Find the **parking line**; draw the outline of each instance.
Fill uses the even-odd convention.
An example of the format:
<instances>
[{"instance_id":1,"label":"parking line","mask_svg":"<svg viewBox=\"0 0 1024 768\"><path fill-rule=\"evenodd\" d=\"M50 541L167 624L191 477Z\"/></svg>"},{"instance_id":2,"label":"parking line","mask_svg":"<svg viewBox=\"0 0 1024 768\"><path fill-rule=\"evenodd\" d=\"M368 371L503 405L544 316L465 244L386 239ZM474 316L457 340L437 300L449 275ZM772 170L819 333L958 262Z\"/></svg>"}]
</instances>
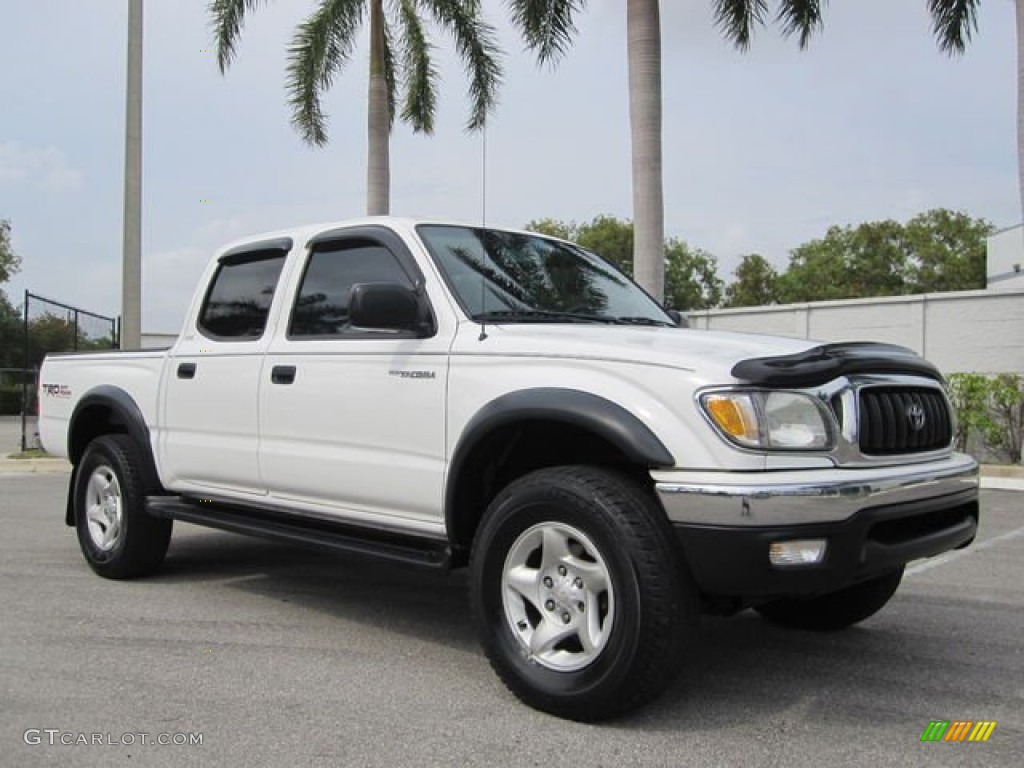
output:
<instances>
[{"instance_id":1,"label":"parking line","mask_svg":"<svg viewBox=\"0 0 1024 768\"><path fill-rule=\"evenodd\" d=\"M965 549L952 551L938 557L924 561L905 570L905 575L916 575L958 559L984 550L999 543L1024 536L1024 526L1021 527L971 546Z\"/></svg>"}]
</instances>

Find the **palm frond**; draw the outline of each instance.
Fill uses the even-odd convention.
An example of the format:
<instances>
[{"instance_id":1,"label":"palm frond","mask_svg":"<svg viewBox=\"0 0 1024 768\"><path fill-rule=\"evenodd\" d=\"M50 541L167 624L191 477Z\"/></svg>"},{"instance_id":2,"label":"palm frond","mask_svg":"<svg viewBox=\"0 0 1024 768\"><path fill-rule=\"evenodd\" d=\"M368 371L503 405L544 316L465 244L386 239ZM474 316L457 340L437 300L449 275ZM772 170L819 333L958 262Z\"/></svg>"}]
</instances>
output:
<instances>
[{"instance_id":1,"label":"palm frond","mask_svg":"<svg viewBox=\"0 0 1024 768\"><path fill-rule=\"evenodd\" d=\"M471 103L470 117L467 122L467 131L479 130L485 125L487 116L497 103L497 92L501 79L500 54L494 28L482 19L478 3L459 0L420 0L421 4L428 8L440 26L451 35L470 81L468 90ZM576 0L563 0L568 4Z\"/></svg>"},{"instance_id":2,"label":"palm frond","mask_svg":"<svg viewBox=\"0 0 1024 768\"><path fill-rule=\"evenodd\" d=\"M438 73L432 62L431 54L434 48L427 37L414 0L400 0L398 12L402 32L403 52L402 66L405 80L405 97L401 118L412 125L414 131L429 134L433 133L436 108Z\"/></svg>"},{"instance_id":3,"label":"palm frond","mask_svg":"<svg viewBox=\"0 0 1024 768\"><path fill-rule=\"evenodd\" d=\"M321 4L306 20L299 24L288 48L287 87L292 114L292 122L304 140L312 145L321 146L327 142L326 117L322 110L320 94L332 84L333 78L349 60L365 10L365 0L322 0Z\"/></svg>"},{"instance_id":4,"label":"palm frond","mask_svg":"<svg viewBox=\"0 0 1024 768\"><path fill-rule=\"evenodd\" d=\"M245 14L254 11L263 0L210 0L208 7L217 50L217 63L221 74L225 73L235 55L235 47L243 26Z\"/></svg>"},{"instance_id":5,"label":"palm frond","mask_svg":"<svg viewBox=\"0 0 1024 768\"><path fill-rule=\"evenodd\" d=\"M727 39L731 40L737 48L744 51L749 48L755 26L763 26L764 18L768 8L766 0L715 0L713 8L715 24Z\"/></svg>"},{"instance_id":6,"label":"palm frond","mask_svg":"<svg viewBox=\"0 0 1024 768\"><path fill-rule=\"evenodd\" d=\"M950 55L964 52L967 44L971 41L973 32L977 30L977 11L981 0L928 0L928 8L933 20L933 31L940 49Z\"/></svg>"},{"instance_id":7,"label":"palm frond","mask_svg":"<svg viewBox=\"0 0 1024 768\"><path fill-rule=\"evenodd\" d=\"M782 0L775 20L781 25L784 36L788 37L795 34L799 36L799 45L801 49L805 49L814 33L822 28L823 24L822 8L826 0Z\"/></svg>"},{"instance_id":8,"label":"palm frond","mask_svg":"<svg viewBox=\"0 0 1024 768\"><path fill-rule=\"evenodd\" d=\"M586 0L507 0L513 24L520 30L528 49L536 53L540 64L554 63L563 56L570 46L577 31L574 22L574 15L585 7Z\"/></svg>"}]
</instances>

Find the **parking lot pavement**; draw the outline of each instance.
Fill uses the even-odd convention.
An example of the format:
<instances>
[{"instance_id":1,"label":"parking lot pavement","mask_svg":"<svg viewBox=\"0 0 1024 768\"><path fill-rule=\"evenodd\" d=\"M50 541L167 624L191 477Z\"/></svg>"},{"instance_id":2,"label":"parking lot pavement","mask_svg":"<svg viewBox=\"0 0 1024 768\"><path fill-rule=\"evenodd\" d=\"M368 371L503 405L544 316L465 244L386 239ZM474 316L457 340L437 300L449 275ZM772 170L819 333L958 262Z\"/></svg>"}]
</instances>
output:
<instances>
[{"instance_id":1,"label":"parking lot pavement","mask_svg":"<svg viewBox=\"0 0 1024 768\"><path fill-rule=\"evenodd\" d=\"M21 416L0 415L0 457L10 453L21 451Z\"/></svg>"},{"instance_id":2,"label":"parking lot pavement","mask_svg":"<svg viewBox=\"0 0 1024 768\"><path fill-rule=\"evenodd\" d=\"M146 765L517 766L950 765L1018 766L1024 764L1024 495L985 490L981 533L977 545L932 567L915 566L889 607L856 629L823 635L776 629L749 612L733 619L704 619L686 673L664 697L638 714L604 725L571 724L527 709L506 692L490 670L473 637L463 573L445 576L370 563L179 525L163 573L146 581L110 582L92 575L79 555L74 534L61 523L66 475L0 475L0 763L11 765ZM921 743L921 735L931 720L995 720L998 724L987 743ZM142 745L140 734L202 734L202 745ZM61 746L82 734L115 744Z\"/></svg>"}]
</instances>

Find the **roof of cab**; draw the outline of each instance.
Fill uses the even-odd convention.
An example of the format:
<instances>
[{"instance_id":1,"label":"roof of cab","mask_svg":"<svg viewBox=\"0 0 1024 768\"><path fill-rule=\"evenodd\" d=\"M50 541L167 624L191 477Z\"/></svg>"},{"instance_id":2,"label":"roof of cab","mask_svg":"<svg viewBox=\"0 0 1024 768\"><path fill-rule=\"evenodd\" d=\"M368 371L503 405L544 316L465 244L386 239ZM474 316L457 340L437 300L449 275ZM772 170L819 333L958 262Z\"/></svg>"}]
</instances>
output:
<instances>
[{"instance_id":1,"label":"roof of cab","mask_svg":"<svg viewBox=\"0 0 1024 768\"><path fill-rule=\"evenodd\" d=\"M424 224L480 227L484 224L436 218L423 218L388 216L368 216L359 218L305 225L255 234L229 242L216 251L215 258L219 259L226 255L263 243L270 244L288 239L303 247L318 234L335 229L368 226L385 226L401 232L411 233L416 226ZM509 232L526 232L523 229L500 227L486 227Z\"/></svg>"}]
</instances>

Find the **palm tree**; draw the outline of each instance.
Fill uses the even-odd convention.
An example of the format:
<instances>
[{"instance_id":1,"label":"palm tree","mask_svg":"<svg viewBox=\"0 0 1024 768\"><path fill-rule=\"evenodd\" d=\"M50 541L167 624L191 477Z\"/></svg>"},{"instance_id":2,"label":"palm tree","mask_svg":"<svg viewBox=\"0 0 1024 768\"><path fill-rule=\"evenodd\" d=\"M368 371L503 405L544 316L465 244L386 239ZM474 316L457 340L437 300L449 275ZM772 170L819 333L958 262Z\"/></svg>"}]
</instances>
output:
<instances>
[{"instance_id":1,"label":"palm tree","mask_svg":"<svg viewBox=\"0 0 1024 768\"><path fill-rule=\"evenodd\" d=\"M634 238L634 276L638 283L660 301L664 298L665 253L662 163L662 110L660 0L627 0L627 50L629 77L632 161ZM586 0L508 0L513 22L520 30L529 49L533 50L542 64L556 61L568 48L576 31L573 20L576 13L584 8ZM711 0L717 25L743 51L749 46L754 26L763 24L769 10L767 0ZM801 48L805 47L814 31L821 25L821 0L779 0L776 18L786 35L798 34Z\"/></svg>"},{"instance_id":2,"label":"palm tree","mask_svg":"<svg viewBox=\"0 0 1024 768\"><path fill-rule=\"evenodd\" d=\"M433 44L428 38L424 24L425 15L450 35L467 71L471 106L466 130L480 130L496 103L496 93L501 75L493 27L481 19L479 0L389 0L385 9L385 0L320 0L312 14L297 26L288 50L287 89L293 124L305 142L318 147L327 143L327 117L322 108L321 97L350 60L362 24L368 16L370 44L369 48L367 212L371 216L390 212L389 137L396 113L417 132L432 134L436 107L438 74L432 59ZM210 0L209 8L217 46L217 63L222 74L226 72L234 57L246 14L254 11L262 0ZM397 102L400 87L403 95L399 112Z\"/></svg>"},{"instance_id":3,"label":"palm tree","mask_svg":"<svg viewBox=\"0 0 1024 768\"><path fill-rule=\"evenodd\" d=\"M933 20L933 30L940 49L950 55L962 54L977 28L977 12L981 0L928 0L928 8ZM1024 219L1024 0L1014 0L1016 13L1016 32L1018 73L1017 84L1017 104L1018 182L1023 221Z\"/></svg>"}]
</instances>

